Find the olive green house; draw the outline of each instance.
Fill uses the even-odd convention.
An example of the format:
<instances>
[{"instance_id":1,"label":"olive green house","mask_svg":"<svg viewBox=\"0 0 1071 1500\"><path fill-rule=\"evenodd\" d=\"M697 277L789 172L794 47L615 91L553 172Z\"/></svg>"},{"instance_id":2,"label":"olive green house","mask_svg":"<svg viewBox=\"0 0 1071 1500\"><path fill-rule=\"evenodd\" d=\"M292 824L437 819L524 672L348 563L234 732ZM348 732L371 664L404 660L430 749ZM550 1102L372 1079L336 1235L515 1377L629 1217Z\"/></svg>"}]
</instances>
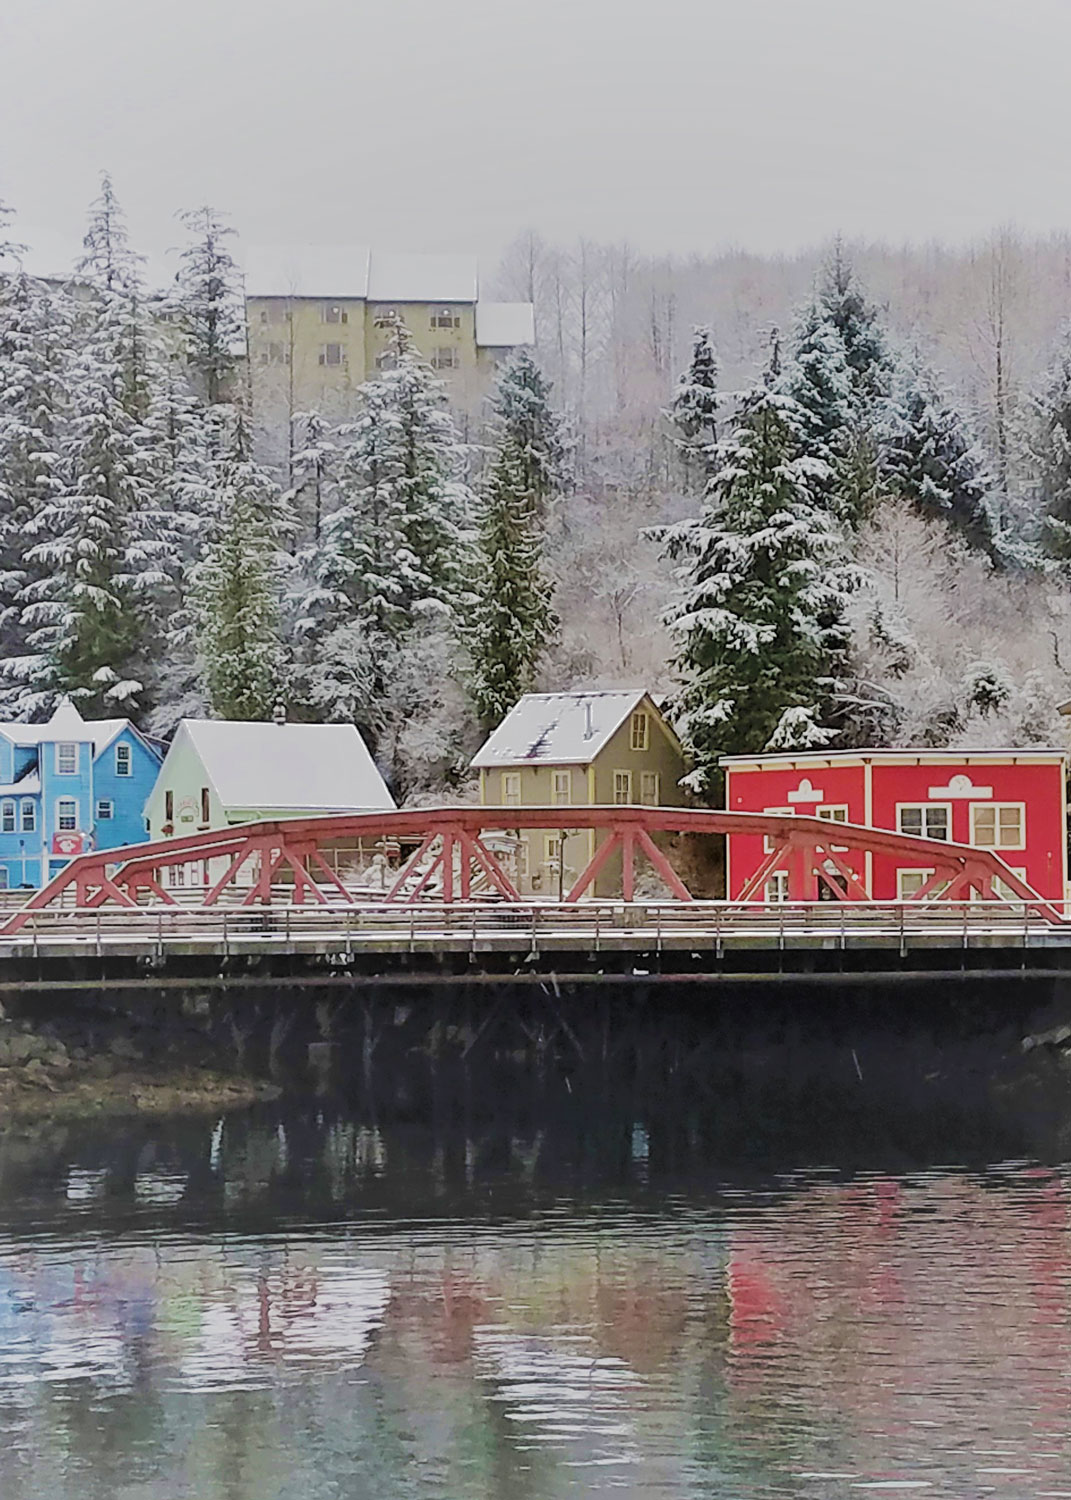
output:
<instances>
[{"instance_id":1,"label":"olive green house","mask_svg":"<svg viewBox=\"0 0 1071 1500\"><path fill-rule=\"evenodd\" d=\"M481 805L508 808L521 806L558 807L603 805L678 806L686 800L679 782L687 770L680 742L649 693L637 690L528 694L517 703L470 763L479 772ZM568 889L593 856L603 835L591 830L556 830L517 830L512 837L513 874L521 894L554 896ZM612 895L620 880L620 864L609 864L596 883L596 895ZM508 814L503 819L503 831L509 834Z\"/></svg>"}]
</instances>

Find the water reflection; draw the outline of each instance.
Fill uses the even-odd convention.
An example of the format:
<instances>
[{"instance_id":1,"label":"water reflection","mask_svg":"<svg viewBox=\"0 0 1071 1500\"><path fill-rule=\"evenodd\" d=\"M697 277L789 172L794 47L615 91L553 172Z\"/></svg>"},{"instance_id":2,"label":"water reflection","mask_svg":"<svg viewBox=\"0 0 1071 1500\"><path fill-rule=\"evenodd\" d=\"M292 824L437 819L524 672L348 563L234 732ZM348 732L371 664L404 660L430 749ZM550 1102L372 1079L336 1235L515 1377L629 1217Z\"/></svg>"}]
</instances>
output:
<instances>
[{"instance_id":1,"label":"water reflection","mask_svg":"<svg viewBox=\"0 0 1071 1500\"><path fill-rule=\"evenodd\" d=\"M978 1118L956 1140L936 1134L930 1162L837 1166L834 1136L814 1166L740 1167L712 1113L625 1097L595 1105L566 1091L543 1104L511 1097L504 1117L445 1100L432 1120L403 1109L282 1108L207 1124L49 1129L4 1141L0 1154L0 1487L4 1499L142 1500L440 1496L452 1500L555 1500L559 1496L834 1497L898 1492L961 1496L1071 1496L1071 1170L1027 1156L987 1165L973 1153L1013 1143L1013 1124ZM749 1119L777 1153L770 1112ZM931 1164L968 1145L973 1157L961 1166Z\"/></svg>"}]
</instances>

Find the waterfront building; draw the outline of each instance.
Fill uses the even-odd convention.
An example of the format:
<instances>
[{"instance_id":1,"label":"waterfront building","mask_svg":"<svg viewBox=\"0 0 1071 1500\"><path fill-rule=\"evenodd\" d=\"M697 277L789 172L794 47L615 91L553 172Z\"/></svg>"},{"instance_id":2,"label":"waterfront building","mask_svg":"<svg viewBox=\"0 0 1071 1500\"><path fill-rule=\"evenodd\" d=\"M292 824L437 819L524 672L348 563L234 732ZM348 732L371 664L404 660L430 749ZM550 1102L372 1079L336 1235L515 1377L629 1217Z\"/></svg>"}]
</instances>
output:
<instances>
[{"instance_id":1,"label":"waterfront building","mask_svg":"<svg viewBox=\"0 0 1071 1500\"><path fill-rule=\"evenodd\" d=\"M403 322L415 347L444 381L463 428L479 409L499 363L517 347L534 344L533 304L495 302L481 296L477 261L466 255L387 254L353 246L330 249L307 247L248 251L245 274L250 384L257 430L284 443L297 414L316 410L331 424L354 415L357 387L389 366L393 358L392 323ZM285 453L264 455L280 463Z\"/></svg>"},{"instance_id":2,"label":"waterfront building","mask_svg":"<svg viewBox=\"0 0 1071 1500\"><path fill-rule=\"evenodd\" d=\"M481 805L556 807L606 805L677 806L686 800L679 783L685 771L684 755L676 735L649 693L639 690L593 691L524 695L470 762L479 771ZM520 893L553 895L566 891L594 855L603 835L588 829L571 834L557 830L517 830L514 841L514 876ZM596 894L605 895L620 888L620 859L609 863L596 882Z\"/></svg>"},{"instance_id":3,"label":"waterfront building","mask_svg":"<svg viewBox=\"0 0 1071 1500\"><path fill-rule=\"evenodd\" d=\"M180 722L144 810L150 838L180 837L251 821L389 809L396 806L356 726L188 719Z\"/></svg>"},{"instance_id":4,"label":"waterfront building","mask_svg":"<svg viewBox=\"0 0 1071 1500\"><path fill-rule=\"evenodd\" d=\"M724 758L727 810L808 815L990 849L1043 897L1064 901L1067 880L1066 755L1058 750L958 750L862 749L839 752L786 752ZM932 875L923 858L896 857L868 852L841 855L873 900L904 900L917 893ZM762 836L737 834L727 837L727 894L734 900L759 870L766 855ZM787 872L773 873L764 890L768 902L787 899ZM815 886L815 900L825 894Z\"/></svg>"},{"instance_id":5,"label":"waterfront building","mask_svg":"<svg viewBox=\"0 0 1071 1500\"><path fill-rule=\"evenodd\" d=\"M93 848L107 849L145 840L143 808L163 760L163 747L140 732L127 718L87 722L69 700L62 701L46 724L0 723L0 889L41 886L76 855Z\"/></svg>"}]
</instances>

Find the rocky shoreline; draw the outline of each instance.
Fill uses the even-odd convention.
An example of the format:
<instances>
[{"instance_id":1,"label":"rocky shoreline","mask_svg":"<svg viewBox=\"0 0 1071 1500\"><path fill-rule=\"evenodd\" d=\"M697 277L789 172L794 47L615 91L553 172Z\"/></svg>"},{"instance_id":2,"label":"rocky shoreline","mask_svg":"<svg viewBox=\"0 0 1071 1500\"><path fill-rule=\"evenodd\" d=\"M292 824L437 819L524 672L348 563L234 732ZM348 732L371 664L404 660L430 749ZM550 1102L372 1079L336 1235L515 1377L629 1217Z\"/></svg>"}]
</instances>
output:
<instances>
[{"instance_id":1,"label":"rocky shoreline","mask_svg":"<svg viewBox=\"0 0 1071 1500\"><path fill-rule=\"evenodd\" d=\"M118 1115L160 1115L191 1111L236 1109L279 1096L279 1088L267 1081L220 1070L172 1043L157 1049L120 1032L100 1035L89 1034L73 1020L34 1027L30 1022L0 1017L0 1127L8 1120L99 1113Z\"/></svg>"}]
</instances>

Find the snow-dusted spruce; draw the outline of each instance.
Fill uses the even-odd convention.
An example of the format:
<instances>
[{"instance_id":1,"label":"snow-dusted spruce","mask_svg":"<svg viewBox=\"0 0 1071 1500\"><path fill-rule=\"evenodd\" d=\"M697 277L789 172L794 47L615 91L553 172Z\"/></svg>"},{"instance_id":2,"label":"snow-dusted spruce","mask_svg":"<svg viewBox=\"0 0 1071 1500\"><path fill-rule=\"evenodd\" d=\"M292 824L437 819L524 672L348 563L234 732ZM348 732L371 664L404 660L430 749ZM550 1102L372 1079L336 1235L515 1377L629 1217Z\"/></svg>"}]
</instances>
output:
<instances>
[{"instance_id":1,"label":"snow-dusted spruce","mask_svg":"<svg viewBox=\"0 0 1071 1500\"><path fill-rule=\"evenodd\" d=\"M463 640L472 661L472 695L481 726L490 730L534 683L538 663L558 625L552 605L552 587L542 567L543 533L548 502L560 488L562 446L556 417L550 405L550 387L526 350L517 354L503 367L490 401L494 415L492 458L481 496L473 589L474 601L463 622Z\"/></svg>"},{"instance_id":2,"label":"snow-dusted spruce","mask_svg":"<svg viewBox=\"0 0 1071 1500\"><path fill-rule=\"evenodd\" d=\"M67 394L67 371L72 329L71 307L64 294L30 278L12 257L6 266L0 245L0 658L5 662L25 659L27 650L17 599L35 575L26 557L28 529L38 510L54 501L62 488L62 430ZM6 711L19 713L25 692L22 683L9 681L0 687Z\"/></svg>"},{"instance_id":3,"label":"snow-dusted spruce","mask_svg":"<svg viewBox=\"0 0 1071 1500\"><path fill-rule=\"evenodd\" d=\"M292 507L301 533L314 549L319 545L324 517L336 509L338 441L319 411L296 413L292 422L296 439L291 468L293 478L288 500Z\"/></svg>"},{"instance_id":4,"label":"snow-dusted spruce","mask_svg":"<svg viewBox=\"0 0 1071 1500\"><path fill-rule=\"evenodd\" d=\"M203 559L194 571L193 604L205 696L213 712L222 718L256 720L268 718L285 692L285 660L280 627L280 589L281 555L285 539L285 516L276 484L251 460L247 424L240 411L234 411L222 435L217 470L216 520Z\"/></svg>"},{"instance_id":5,"label":"snow-dusted spruce","mask_svg":"<svg viewBox=\"0 0 1071 1500\"><path fill-rule=\"evenodd\" d=\"M700 327L694 331L691 360L675 389L669 411L686 486L691 493L702 493L713 474L718 436L717 426L720 398L718 393L719 365L710 328Z\"/></svg>"},{"instance_id":6,"label":"snow-dusted spruce","mask_svg":"<svg viewBox=\"0 0 1071 1500\"><path fill-rule=\"evenodd\" d=\"M893 369L879 309L869 302L839 238L824 266L820 282L816 306L822 320L837 331L844 351L854 396L861 405L879 403L888 392Z\"/></svg>"},{"instance_id":7,"label":"snow-dusted spruce","mask_svg":"<svg viewBox=\"0 0 1071 1500\"><path fill-rule=\"evenodd\" d=\"M243 342L245 321L239 269L230 251L229 242L235 233L214 209L204 206L178 215L192 239L182 253L174 287L166 301L168 313L176 318L184 341L186 359L194 393L204 403L211 406L232 396L230 391Z\"/></svg>"},{"instance_id":8,"label":"snow-dusted spruce","mask_svg":"<svg viewBox=\"0 0 1071 1500\"><path fill-rule=\"evenodd\" d=\"M472 696L481 727L488 733L534 683L538 664L559 623L552 606L552 586L543 572L541 525L531 492L526 488L524 465L507 432L502 434L484 490L481 508L473 605L464 624L463 638L472 662Z\"/></svg>"},{"instance_id":9,"label":"snow-dusted spruce","mask_svg":"<svg viewBox=\"0 0 1071 1500\"><path fill-rule=\"evenodd\" d=\"M1034 472L1039 508L1040 543L1045 555L1065 565L1071 564L1071 327L1064 330L1053 364L1029 403L1028 435L1030 467Z\"/></svg>"},{"instance_id":10,"label":"snow-dusted spruce","mask_svg":"<svg viewBox=\"0 0 1071 1500\"><path fill-rule=\"evenodd\" d=\"M568 488L566 449L559 419L550 402L551 386L527 348L519 348L500 370L490 401L493 422L498 433L508 435L518 469L518 480L530 497L537 513L542 515L550 499Z\"/></svg>"},{"instance_id":11,"label":"snow-dusted spruce","mask_svg":"<svg viewBox=\"0 0 1071 1500\"><path fill-rule=\"evenodd\" d=\"M815 492L826 466L804 453L803 416L796 402L780 389L772 370L745 396L731 434L719 446L718 471L709 489L699 524L670 529L666 538L671 555L680 557L679 599L668 620L677 647L674 668L680 684L675 701L675 720L695 762L689 783L699 795L713 795L719 783L718 756L761 749L798 748L835 744L838 734L838 700L850 675L849 634L845 619L846 598L851 585L840 527Z\"/></svg>"},{"instance_id":12,"label":"snow-dusted spruce","mask_svg":"<svg viewBox=\"0 0 1071 1500\"><path fill-rule=\"evenodd\" d=\"M971 441L964 422L938 387L936 378L917 356L903 373L890 409L882 446L883 479L886 490L910 504L924 518L942 520L956 530L971 547L997 560L998 554L987 497L989 483L981 450Z\"/></svg>"}]
</instances>

